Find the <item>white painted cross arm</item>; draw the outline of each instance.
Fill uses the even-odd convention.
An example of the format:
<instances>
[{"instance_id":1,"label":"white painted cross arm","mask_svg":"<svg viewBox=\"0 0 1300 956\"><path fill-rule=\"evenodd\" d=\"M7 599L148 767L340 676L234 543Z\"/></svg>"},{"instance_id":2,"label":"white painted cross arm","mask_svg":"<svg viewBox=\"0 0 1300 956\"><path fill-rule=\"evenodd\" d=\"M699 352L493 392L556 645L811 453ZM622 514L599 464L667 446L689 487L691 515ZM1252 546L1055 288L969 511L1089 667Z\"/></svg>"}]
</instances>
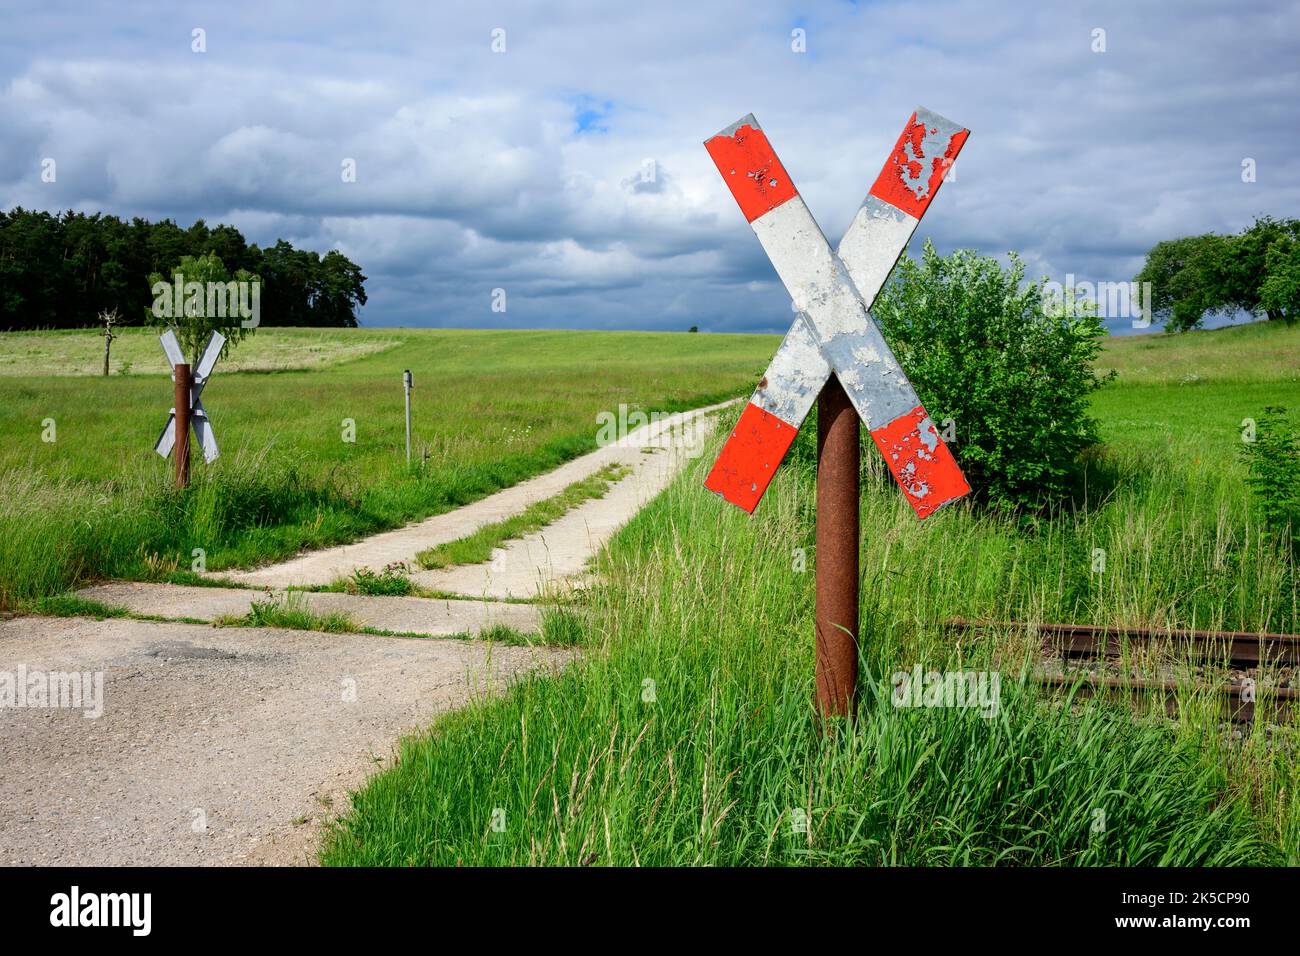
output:
<instances>
[{"instance_id":1,"label":"white painted cross arm","mask_svg":"<svg viewBox=\"0 0 1300 956\"><path fill-rule=\"evenodd\" d=\"M970 490L965 480L868 311L969 134L967 130L921 108L913 114L835 254L751 114L707 141L705 145L800 311L708 477L705 485L748 512L754 510L829 375L834 371L914 510L922 519Z\"/></svg>"},{"instance_id":2,"label":"white painted cross arm","mask_svg":"<svg viewBox=\"0 0 1300 956\"><path fill-rule=\"evenodd\" d=\"M210 419L199 397L219 357L226 340L220 332L213 331L198 364L192 373L190 394L191 408L191 425L206 462L211 463L220 455ZM155 446L155 451L165 459L170 453L176 441L175 408L170 411L168 420ZM175 366L184 363L184 355L173 331L169 329L159 338L174 375Z\"/></svg>"}]
</instances>

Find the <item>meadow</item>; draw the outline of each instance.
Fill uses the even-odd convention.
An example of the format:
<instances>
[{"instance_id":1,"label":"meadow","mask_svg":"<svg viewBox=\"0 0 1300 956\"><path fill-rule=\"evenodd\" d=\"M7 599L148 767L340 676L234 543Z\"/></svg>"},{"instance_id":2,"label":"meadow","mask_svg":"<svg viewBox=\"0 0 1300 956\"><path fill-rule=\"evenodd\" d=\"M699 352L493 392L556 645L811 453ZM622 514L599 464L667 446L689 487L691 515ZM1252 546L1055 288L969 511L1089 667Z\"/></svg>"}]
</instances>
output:
<instances>
[{"instance_id":1,"label":"meadow","mask_svg":"<svg viewBox=\"0 0 1300 956\"><path fill-rule=\"evenodd\" d=\"M126 329L112 344L123 365L102 377L102 339L92 331L0 335L0 430L0 609L54 594L97 577L190 581L193 549L203 549L208 570L250 565L349 540L447 510L554 467L597 446L597 415L626 405L646 411L676 411L734 396L754 380L772 347L772 337L605 332L261 329L220 362L203 394L223 455L211 466L195 463L193 487L181 494L171 487L172 464L151 452L172 401L165 360L153 333ZM402 370L413 370L414 465L405 466Z\"/></svg>"},{"instance_id":2,"label":"meadow","mask_svg":"<svg viewBox=\"0 0 1300 956\"><path fill-rule=\"evenodd\" d=\"M1094 402L1107 445L1092 456L1076 507L1030 522L959 505L919 524L869 456L862 506L862 697L856 722L822 732L813 710L813 437L806 427L756 515L746 516L701 489L707 454L616 536L600 561L606 582L564 626L588 652L560 678L529 678L501 697L445 718L403 744L399 762L364 786L322 849L324 864L750 865L755 864L1295 865L1300 859L1296 729L1258 726L1239 734L1222 723L1215 700L1189 690L1172 721L1154 698L1136 716L1127 705L1046 697L1027 676L1036 649L997 631L955 638L941 626L948 617L1297 630L1300 580L1293 552L1259 526L1242 480L1240 422L1270 404L1300 405L1295 365L1300 330L1262 327L1184 336L1110 341L1103 363L1121 374ZM919 664L925 669L998 672L1001 705L994 719L962 708L894 708L890 676ZM1231 361L1238 338L1249 340L1259 360ZM1093 571L1097 548L1107 552L1104 572Z\"/></svg>"},{"instance_id":3,"label":"meadow","mask_svg":"<svg viewBox=\"0 0 1300 956\"><path fill-rule=\"evenodd\" d=\"M986 513L964 503L918 523L867 448L862 503L862 696L857 722L823 731L812 709L813 433L806 427L757 513L747 517L701 488L707 453L617 535L600 559L604 585L544 620L544 639L583 646L584 658L558 677L530 678L403 741L400 762L371 778L321 849L324 864L860 864L1223 865L1300 863L1300 772L1295 728L1225 728L1212 700L1189 692L1172 722L1156 700L1135 717L1127 706L1046 697L1027 676L1035 651L1021 638L993 631L956 638L941 626L948 617L1300 630L1300 578L1294 553L1260 525L1240 457L1242 421L1275 404L1300 410L1300 329L1262 326L1108 340L1098 368L1119 373L1093 400L1103 437L1070 508L1028 520ZM210 568L243 565L350 538L438 511L546 469L595 445L595 413L627 404L666 411L746 394L776 343L775 337L607 333L264 330L239 348L248 370L217 372L205 395L226 454L184 495L169 490L169 466L148 452L169 403L162 361L108 377L0 374L0 590L14 607L100 575L185 580L191 547L207 547ZM889 675L917 666L999 673L1002 693L996 718L957 708L895 709ZM415 370L416 433L430 460L409 471L403 465L400 372ZM78 366L59 342L39 341L48 363ZM311 348L335 341L375 346L312 357ZM39 442L44 417L58 421L58 443ZM340 421L356 420L357 444L339 440ZM255 354L275 343L274 360Z\"/></svg>"}]
</instances>

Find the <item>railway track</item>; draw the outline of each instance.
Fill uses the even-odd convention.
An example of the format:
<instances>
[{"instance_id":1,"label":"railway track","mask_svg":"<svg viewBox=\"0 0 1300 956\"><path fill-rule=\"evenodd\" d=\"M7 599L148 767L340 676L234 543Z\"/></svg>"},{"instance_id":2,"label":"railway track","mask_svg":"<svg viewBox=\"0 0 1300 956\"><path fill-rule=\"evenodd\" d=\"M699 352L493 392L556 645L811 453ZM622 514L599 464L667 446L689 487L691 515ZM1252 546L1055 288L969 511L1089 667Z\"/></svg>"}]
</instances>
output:
<instances>
[{"instance_id":1,"label":"railway track","mask_svg":"<svg viewBox=\"0 0 1300 956\"><path fill-rule=\"evenodd\" d=\"M1188 692L1211 693L1220 699L1224 718L1237 722L1253 722L1258 714L1274 721L1289 721L1294 715L1300 695L1296 670L1300 662L1300 635L1254 632L1189 630L1080 624L1030 623L1014 621L974 621L954 619L945 622L945 629L959 633L986 630L1037 633L1048 662L1059 662L1059 672L1043 669L1037 677L1043 686L1082 695L1145 702L1155 696L1163 696L1167 713L1176 714ZM1128 656L1161 671L1177 665L1191 665L1200 671L1200 679L1172 679L1164 674L1137 676L1097 673L1081 670L1080 661L1095 661L1113 669ZM1270 671L1269 680L1259 679L1261 666ZM1217 669L1217 675L1207 679L1206 669Z\"/></svg>"}]
</instances>

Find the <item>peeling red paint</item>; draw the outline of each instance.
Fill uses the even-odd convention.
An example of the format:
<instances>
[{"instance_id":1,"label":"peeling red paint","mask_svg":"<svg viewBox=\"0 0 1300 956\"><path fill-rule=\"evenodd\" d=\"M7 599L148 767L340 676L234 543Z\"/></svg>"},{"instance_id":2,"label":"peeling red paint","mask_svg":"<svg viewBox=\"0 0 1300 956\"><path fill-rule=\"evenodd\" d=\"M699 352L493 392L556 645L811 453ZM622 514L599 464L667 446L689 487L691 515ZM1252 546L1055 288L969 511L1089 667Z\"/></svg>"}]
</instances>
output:
<instances>
[{"instance_id":1,"label":"peeling red paint","mask_svg":"<svg viewBox=\"0 0 1300 956\"><path fill-rule=\"evenodd\" d=\"M913 410L874 430L870 434L918 517L923 519L944 505L968 493L970 489L951 452L941 438L923 407L918 405Z\"/></svg>"},{"instance_id":2,"label":"peeling red paint","mask_svg":"<svg viewBox=\"0 0 1300 956\"><path fill-rule=\"evenodd\" d=\"M798 429L750 402L746 407L713 466L705 482L707 488L721 495L724 499L751 514L754 510L797 434Z\"/></svg>"},{"instance_id":3,"label":"peeling red paint","mask_svg":"<svg viewBox=\"0 0 1300 956\"><path fill-rule=\"evenodd\" d=\"M830 248L810 250L804 239L826 246L823 236L801 236L804 210L795 187L752 114L704 144L730 191L784 278L782 263L802 268L808 256L830 254ZM892 262L903 248L969 136L969 131L938 115L921 108L912 113L889 158L872 187L864 224L887 221L858 253L871 261ZM706 487L752 514L792 443L809 402L791 401L784 391L799 385L795 398L807 398L809 367L791 371L789 366L812 366L810 358L783 359L775 386L777 400L773 404L772 385L765 374L752 403L747 405L705 482ZM870 433L915 512L922 519L970 490L950 450L945 445L901 371L894 363L901 385L865 386L854 407L875 421L915 404L913 409ZM835 374L855 373L859 357L826 356L827 346L811 321L806 331L815 341L799 346L821 350L821 363L846 362ZM800 213L787 224L781 215L765 221L769 229L755 222L787 202L785 213ZM809 289L788 287L797 302L821 288L808 279ZM854 335L879 334L867 317L865 330L853 325ZM764 405L799 420L790 423L765 410ZM895 216L879 207L882 201L902 215ZM772 237L775 232L790 233L783 241ZM887 248L897 240L897 250Z\"/></svg>"},{"instance_id":4,"label":"peeling red paint","mask_svg":"<svg viewBox=\"0 0 1300 956\"><path fill-rule=\"evenodd\" d=\"M751 222L797 195L797 191L762 130L743 124L730 136L715 136L704 144L747 220Z\"/></svg>"},{"instance_id":5,"label":"peeling red paint","mask_svg":"<svg viewBox=\"0 0 1300 956\"><path fill-rule=\"evenodd\" d=\"M906 125L886 163L870 191L871 195L896 207L916 219L920 219L937 192L947 170L958 154L969 135L969 130L963 129L951 136L943 153L930 156L924 155L923 144L925 124L918 121L915 111ZM928 176L928 188L920 199L914 191L922 176ZM911 153L920 159L914 158L907 149L909 142L912 148Z\"/></svg>"}]
</instances>

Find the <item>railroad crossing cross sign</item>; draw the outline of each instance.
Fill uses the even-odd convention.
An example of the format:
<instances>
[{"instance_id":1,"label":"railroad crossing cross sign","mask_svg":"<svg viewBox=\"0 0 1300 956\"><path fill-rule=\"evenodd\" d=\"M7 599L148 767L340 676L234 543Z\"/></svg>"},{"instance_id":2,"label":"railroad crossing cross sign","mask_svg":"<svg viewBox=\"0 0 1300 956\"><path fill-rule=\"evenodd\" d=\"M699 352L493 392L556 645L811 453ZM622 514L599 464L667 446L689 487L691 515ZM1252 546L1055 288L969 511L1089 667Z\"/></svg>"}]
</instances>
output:
<instances>
[{"instance_id":1,"label":"railroad crossing cross sign","mask_svg":"<svg viewBox=\"0 0 1300 956\"><path fill-rule=\"evenodd\" d=\"M205 461L210 463L218 457L219 451L210 419L201 401L202 391L219 357L226 340L220 332L214 331L209 339L198 364L188 382L189 407L181 418L188 420L202 449ZM173 330L169 329L159 338L176 380L179 365L188 373L183 352ZM171 452L177 439L177 407L170 409L168 420L155 446L155 451L165 459Z\"/></svg>"},{"instance_id":2,"label":"railroad crossing cross sign","mask_svg":"<svg viewBox=\"0 0 1300 956\"><path fill-rule=\"evenodd\" d=\"M873 303L969 135L969 131L927 110L914 111L837 250L833 252L753 115L748 115L704 143L799 312L705 481L706 487L752 514L815 401L818 405L818 451L816 504L816 704L825 717L853 716L859 655L859 419L863 422L912 508L921 519L971 490L870 313Z\"/></svg>"},{"instance_id":3,"label":"railroad crossing cross sign","mask_svg":"<svg viewBox=\"0 0 1300 956\"><path fill-rule=\"evenodd\" d=\"M835 253L831 248L752 113L705 142L705 146L793 300L799 312L707 478L706 487L750 513L755 509L813 404L833 373L920 519L969 492L969 486L877 326L869 310L967 138L970 131L920 107L912 115Z\"/></svg>"}]
</instances>

